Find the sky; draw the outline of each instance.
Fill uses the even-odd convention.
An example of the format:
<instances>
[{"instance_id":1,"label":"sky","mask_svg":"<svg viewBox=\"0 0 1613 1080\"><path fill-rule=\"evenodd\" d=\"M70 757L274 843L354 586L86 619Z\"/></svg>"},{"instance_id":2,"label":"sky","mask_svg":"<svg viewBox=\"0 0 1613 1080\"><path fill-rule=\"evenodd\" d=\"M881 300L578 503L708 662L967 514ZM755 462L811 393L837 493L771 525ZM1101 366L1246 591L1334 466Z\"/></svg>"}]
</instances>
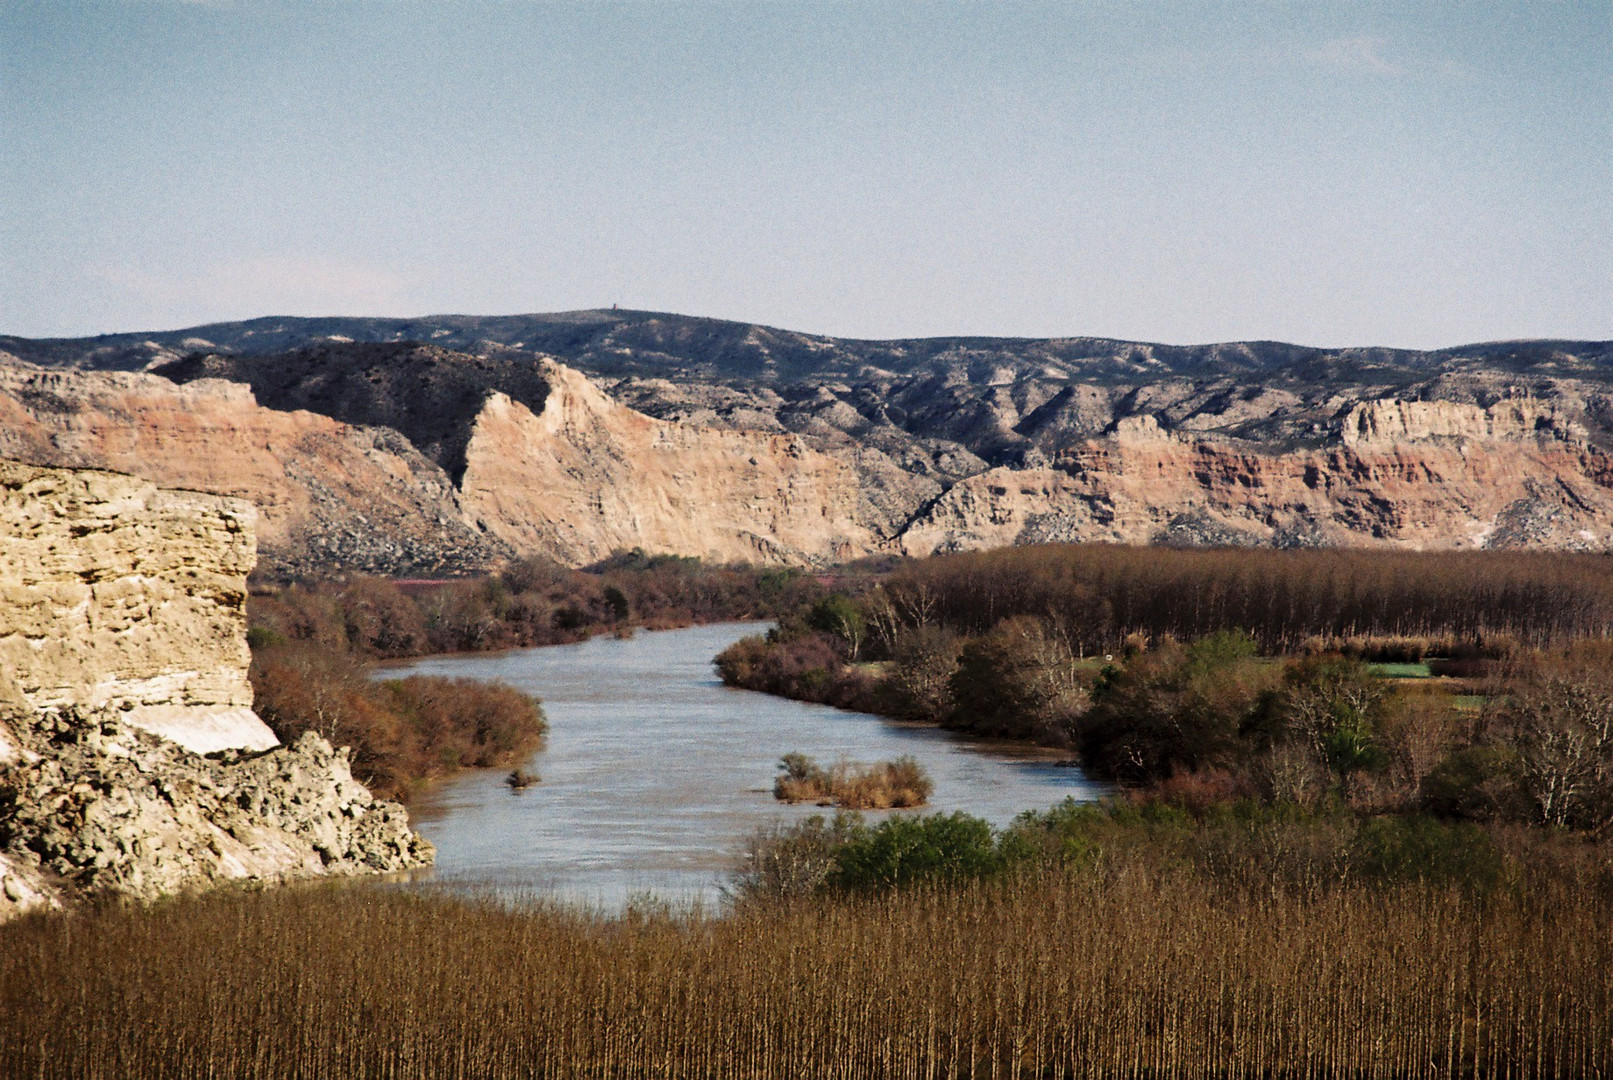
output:
<instances>
[{"instance_id":1,"label":"sky","mask_svg":"<svg viewBox=\"0 0 1613 1080\"><path fill-rule=\"evenodd\" d=\"M1613 338L1613 0L1584 3L983 3L405 2L0 0L0 333L49 337L166 328L269 315L512 314L622 305L851 337L1092 335L1181 344L1250 339L1423 348L1523 337Z\"/></svg>"}]
</instances>

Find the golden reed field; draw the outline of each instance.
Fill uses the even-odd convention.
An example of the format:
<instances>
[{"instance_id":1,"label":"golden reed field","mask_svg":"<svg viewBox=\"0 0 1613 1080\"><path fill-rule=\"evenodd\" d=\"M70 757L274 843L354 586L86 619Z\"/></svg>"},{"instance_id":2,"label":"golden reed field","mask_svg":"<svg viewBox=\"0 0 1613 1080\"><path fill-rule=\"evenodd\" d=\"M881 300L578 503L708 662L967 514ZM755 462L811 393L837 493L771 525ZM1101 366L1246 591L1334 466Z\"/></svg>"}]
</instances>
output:
<instances>
[{"instance_id":1,"label":"golden reed field","mask_svg":"<svg viewBox=\"0 0 1613 1080\"><path fill-rule=\"evenodd\" d=\"M1229 888L1190 870L1123 858L1085 872L1041 871L989 882L782 903L743 903L727 914L676 913L644 903L617 917L509 898L455 898L380 887L317 888L212 897L27 920L0 930L0 1076L136 1080L141 1078L758 1077L1599 1077L1613 1073L1613 911L1604 883L1563 878L1475 893L1420 884Z\"/></svg>"}]
</instances>

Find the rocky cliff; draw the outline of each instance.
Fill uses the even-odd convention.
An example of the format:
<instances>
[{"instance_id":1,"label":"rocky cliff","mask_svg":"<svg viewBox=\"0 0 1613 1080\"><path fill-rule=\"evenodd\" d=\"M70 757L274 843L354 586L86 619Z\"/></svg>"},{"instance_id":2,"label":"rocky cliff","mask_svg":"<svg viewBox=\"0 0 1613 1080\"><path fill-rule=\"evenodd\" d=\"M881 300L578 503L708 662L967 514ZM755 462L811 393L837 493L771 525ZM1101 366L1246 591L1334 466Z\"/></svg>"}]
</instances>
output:
<instances>
[{"instance_id":1,"label":"rocky cliff","mask_svg":"<svg viewBox=\"0 0 1613 1080\"><path fill-rule=\"evenodd\" d=\"M1216 544L1610 547L1608 455L1613 447L1613 345L1607 342L1503 342L1442 350L1320 349L1266 342L1177 347L1101 339L850 341L657 313L608 311L486 318L259 320L157 335L46 342L0 339L0 348L59 367L145 367L188 388L246 383L267 411L313 425L312 412L384 445L423 493L417 508L388 483L347 483L349 459L328 451L291 460L282 440L266 439L261 456L284 462L285 484L185 477L184 483L245 495L256 489L285 503L266 508L267 569L364 567L413 574L429 560L397 553L431 551L438 566L485 567L512 555L545 555L581 564L621 547L812 565L879 551L915 553L1051 539ZM25 453L40 461L78 445L76 405L45 410L25 395L13 406L34 419ZM182 435L143 442L154 474L168 455L187 457ZM314 528L288 527L300 499L320 508ZM115 442L108 434L80 462L100 464ZM138 410L108 402L106 417L134 416Z\"/></svg>"},{"instance_id":2,"label":"rocky cliff","mask_svg":"<svg viewBox=\"0 0 1613 1080\"><path fill-rule=\"evenodd\" d=\"M13 362L0 365L0 455L40 463L125 469L153 480L245 497L260 506L266 574L348 569L431 575L488 567L518 555L541 555L580 565L631 547L729 560L820 565L877 550L942 485L911 474L872 448L842 456L816 449L808 437L661 421L618 404L578 372L539 357L517 366L426 347L324 347L254 362L202 356L162 367L165 375L49 370ZM252 380L250 386L213 377L217 372ZM257 394L288 409L260 406ZM290 406L324 408L331 417ZM372 425L389 419L401 429Z\"/></svg>"},{"instance_id":3,"label":"rocky cliff","mask_svg":"<svg viewBox=\"0 0 1613 1080\"><path fill-rule=\"evenodd\" d=\"M181 385L153 375L116 372L51 371L13 362L0 364L0 457L43 465L119 470L163 485L238 497L257 506L260 551L265 570L277 574L317 572L335 567L427 575L463 572L508 556L510 551L481 533L468 518L446 473L394 429L350 424L304 410L282 411L259 406L249 386L207 378Z\"/></svg>"},{"instance_id":4,"label":"rocky cliff","mask_svg":"<svg viewBox=\"0 0 1613 1080\"><path fill-rule=\"evenodd\" d=\"M1155 422L1126 419L1109 437L1081 441L1059 456L1054 466L1024 470L1000 468L966 479L927 508L900 537L905 552L916 555L1019 543L1080 541L1285 546L1394 546L1424 549L1519 547L1613 551L1613 457L1547 410L1510 402L1488 409L1439 403L1384 401L1352 407L1333 438L1322 445L1276 452L1257 444L1165 431Z\"/></svg>"},{"instance_id":5,"label":"rocky cliff","mask_svg":"<svg viewBox=\"0 0 1613 1080\"><path fill-rule=\"evenodd\" d=\"M155 733L199 754L232 747L259 750L278 745L275 737L251 709L252 692L247 680L245 580L255 561L253 506L240 500L160 489L151 483L115 473L35 468L0 460L0 662L0 701L30 711L76 706L117 712L126 724Z\"/></svg>"},{"instance_id":6,"label":"rocky cliff","mask_svg":"<svg viewBox=\"0 0 1613 1080\"><path fill-rule=\"evenodd\" d=\"M542 367L550 389L538 412L496 391L487 399L470 432L462 490L465 504L491 533L519 551L542 552L572 564L588 564L630 547L695 555L718 561L805 563L853 558L874 549L878 537L865 521L856 470L830 455L812 449L798 436L702 429L653 419L614 403L578 373L549 362Z\"/></svg>"},{"instance_id":7,"label":"rocky cliff","mask_svg":"<svg viewBox=\"0 0 1613 1080\"><path fill-rule=\"evenodd\" d=\"M403 869L430 861L430 848L409 830L401 807L374 800L350 775L346 755L312 734L284 748L251 709L245 627L246 575L254 562L253 508L237 499L160 488L146 480L109 472L41 468L0 461L0 918L85 895L107 894L144 899L227 881L271 882L324 874Z\"/></svg>"}]
</instances>

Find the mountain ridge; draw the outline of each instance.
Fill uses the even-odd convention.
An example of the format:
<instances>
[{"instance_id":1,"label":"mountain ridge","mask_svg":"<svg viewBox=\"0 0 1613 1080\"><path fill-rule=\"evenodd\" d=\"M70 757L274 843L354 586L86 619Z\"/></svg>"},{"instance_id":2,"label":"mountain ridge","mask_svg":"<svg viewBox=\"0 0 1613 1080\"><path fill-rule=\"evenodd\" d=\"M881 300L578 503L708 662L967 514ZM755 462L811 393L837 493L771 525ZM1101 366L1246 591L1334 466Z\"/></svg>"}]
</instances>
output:
<instances>
[{"instance_id":1,"label":"mountain ridge","mask_svg":"<svg viewBox=\"0 0 1613 1080\"><path fill-rule=\"evenodd\" d=\"M591 375L616 377L659 373L775 381L853 373L860 365L907 373L936 361L956 363L994 359L1053 363L1089 377L1105 373L1196 375L1269 372L1296 365L1335 364L1345 372L1415 375L1474 361L1519 372L1569 360L1576 373L1596 371L1613 378L1613 341L1525 339L1463 344L1430 351L1376 346L1319 347L1267 340L1178 345L1079 335L1043 338L964 335L884 339L837 337L721 319L637 310L590 309L581 311L493 316L437 315L408 318L341 316L299 317L269 316L162 331L141 331L72 338L28 338L0 335L0 350L40 366L134 370L196 351L279 353L323 339L367 343L415 341L460 351L494 348L550 355ZM1215 373L1203 367L1206 362L1227 365Z\"/></svg>"},{"instance_id":2,"label":"mountain ridge","mask_svg":"<svg viewBox=\"0 0 1613 1080\"><path fill-rule=\"evenodd\" d=\"M656 313L603 311L429 320L258 320L169 333L170 344L142 336L1 344L55 366L0 361L0 416L14 416L0 446L43 463L143 468L164 483L201 478L226 494L263 493L266 546L276 569L468 570L531 554L585 564L623 545L687 555L812 565L878 551L911 554L1047 540L1298 546L1533 547L1613 551L1613 353L1608 342L1513 341L1430 352L1368 348L1330 351L1277 343L1163 346L1098 339L947 338L864 343ZM423 331L433 340L349 341Z\"/></svg>"}]
</instances>

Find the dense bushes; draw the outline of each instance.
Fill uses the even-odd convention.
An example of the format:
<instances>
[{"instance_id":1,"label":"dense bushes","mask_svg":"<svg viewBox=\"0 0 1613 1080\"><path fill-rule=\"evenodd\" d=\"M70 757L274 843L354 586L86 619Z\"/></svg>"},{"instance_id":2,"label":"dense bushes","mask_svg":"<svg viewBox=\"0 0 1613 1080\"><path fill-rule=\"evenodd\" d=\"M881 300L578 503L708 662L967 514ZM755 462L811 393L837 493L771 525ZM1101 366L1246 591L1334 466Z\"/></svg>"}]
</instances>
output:
<instances>
[{"instance_id":1,"label":"dense bushes","mask_svg":"<svg viewBox=\"0 0 1613 1080\"><path fill-rule=\"evenodd\" d=\"M451 770L460 767L493 768L515 763L529 755L547 730L540 704L527 694L501 683L418 675L380 683L391 707L418 736L421 749L429 748L440 768Z\"/></svg>"},{"instance_id":2,"label":"dense bushes","mask_svg":"<svg viewBox=\"0 0 1613 1080\"><path fill-rule=\"evenodd\" d=\"M379 795L407 800L417 783L467 767L496 767L519 763L538 748L547 726L537 700L501 684L423 676L381 682L371 679L366 662L351 652L300 642L264 641L260 634L250 673L258 712L282 741L289 743L304 731L314 730L335 745L351 747L353 774Z\"/></svg>"},{"instance_id":3,"label":"dense bushes","mask_svg":"<svg viewBox=\"0 0 1613 1080\"><path fill-rule=\"evenodd\" d=\"M1269 801L1315 807L1332 799L1363 813L1422 811L1457 820L1527 822L1589 830L1613 828L1613 683L1604 667L1564 666L1563 655L1545 654L1520 658L1462 705L1450 686L1395 682L1376 676L1362 661L1325 655L1277 661L1231 656L1208 639L1185 648L1168 647L1105 670L1093 690L1093 707L1074 720L1075 741L1089 770L1166 795L1221 775L1229 791L1254 793Z\"/></svg>"},{"instance_id":4,"label":"dense bushes","mask_svg":"<svg viewBox=\"0 0 1613 1080\"><path fill-rule=\"evenodd\" d=\"M924 884L951 884L995 876L1023 858L1018 839L1003 840L988 823L964 814L894 815L871 827L857 814L839 813L830 823L816 816L787 829L773 828L753 836L732 877L729 894L740 903L798 899L822 893L869 893Z\"/></svg>"},{"instance_id":5,"label":"dense bushes","mask_svg":"<svg viewBox=\"0 0 1613 1080\"><path fill-rule=\"evenodd\" d=\"M1160 780L1178 773L1229 767L1238 763L1246 751L1242 736L1269 695L1278 676L1276 667L1257 658L1253 640L1239 634L1221 633L1183 647L1172 644L1153 652L1140 654L1121 666L1105 666L1091 691L1092 707L1069 722L1073 738L1088 768L1099 776L1136 782Z\"/></svg>"},{"instance_id":6,"label":"dense bushes","mask_svg":"<svg viewBox=\"0 0 1613 1080\"><path fill-rule=\"evenodd\" d=\"M1613 897L1613 853L1607 843L1508 834L1505 827L1444 820L1421 814L1361 816L1336 807L1309 809L1242 798L1217 800L1192 807L1163 798L1121 798L1094 803L1068 801L1045 812L1024 814L1005 830L966 815L893 816L872 826L854 814L839 814L830 822L816 816L791 828L771 830L754 836L734 872L732 892L739 901L774 901L819 894L868 893L977 879L1057 873L1107 875L1120 865L1185 868L1233 896L1276 889L1304 896L1352 885L1395 886L1416 883L1458 888L1477 898L1568 874Z\"/></svg>"},{"instance_id":7,"label":"dense bushes","mask_svg":"<svg viewBox=\"0 0 1613 1080\"><path fill-rule=\"evenodd\" d=\"M729 619L764 618L806 607L823 592L816 580L791 569L709 566L696 559L631 552L618 555L585 570L572 570L542 559L526 560L484 579L407 584L361 576L256 590L249 601L249 617L260 635L346 648L366 656L383 658L564 643L602 631L638 626L652 629Z\"/></svg>"},{"instance_id":8,"label":"dense bushes","mask_svg":"<svg viewBox=\"0 0 1613 1080\"><path fill-rule=\"evenodd\" d=\"M1483 554L1424 556L1406 553L1210 551L1051 546L949 556L899 566L875 587L828 595L781 617L774 633L741 643L718 658L719 672L732 685L942 725L955 730L1074 747L1088 773L1188 804L1250 796L1312 808L1332 801L1362 813L1428 813L1465 821L1526 821L1587 831L1613 827L1613 648L1605 636L1613 606L1613 562L1603 557ZM1400 668L1375 670L1367 660L1395 661ZM1444 675L1436 680L1392 679L1388 675Z\"/></svg>"},{"instance_id":9,"label":"dense bushes","mask_svg":"<svg viewBox=\"0 0 1613 1080\"><path fill-rule=\"evenodd\" d=\"M800 631L785 636L776 630L764 635L745 638L724 650L713 661L725 684L804 701L829 704L845 708L868 708L873 702L877 681L866 672L848 665L848 648L837 639L818 631Z\"/></svg>"},{"instance_id":10,"label":"dense bushes","mask_svg":"<svg viewBox=\"0 0 1613 1080\"><path fill-rule=\"evenodd\" d=\"M950 727L972 733L1030 739L1060 737L1075 713L1085 707L1085 691L1074 658L1063 641L1040 620L1024 616L1005 619L986 633L963 641L958 651L956 666L948 681L950 707L945 717Z\"/></svg>"}]
</instances>

